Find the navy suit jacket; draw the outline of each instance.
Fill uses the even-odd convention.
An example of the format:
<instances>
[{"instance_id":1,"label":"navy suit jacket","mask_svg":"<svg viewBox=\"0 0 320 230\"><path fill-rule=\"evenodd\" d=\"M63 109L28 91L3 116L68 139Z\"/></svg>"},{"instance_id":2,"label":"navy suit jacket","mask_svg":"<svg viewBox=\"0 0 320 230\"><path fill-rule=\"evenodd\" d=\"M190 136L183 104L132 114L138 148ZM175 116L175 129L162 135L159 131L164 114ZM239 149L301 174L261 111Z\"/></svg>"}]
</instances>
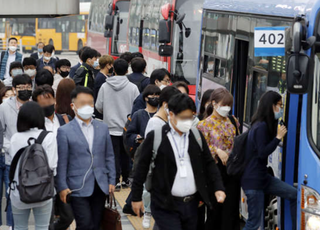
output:
<instances>
[{"instance_id":1,"label":"navy suit jacket","mask_svg":"<svg viewBox=\"0 0 320 230\"><path fill-rule=\"evenodd\" d=\"M84 187L81 190L72 192L71 196L80 197L90 197L93 193L96 181L103 192L107 195L109 194L109 184L115 185L116 175L114 153L113 148L107 125L96 120L93 120L94 134L92 153L90 152L88 143L81 129L77 120L73 119L72 121L58 129L57 139L58 145L58 152L57 185L58 192L68 188L71 190L77 190L81 188L85 179Z\"/></svg>"},{"instance_id":2,"label":"navy suit jacket","mask_svg":"<svg viewBox=\"0 0 320 230\"><path fill-rule=\"evenodd\" d=\"M33 59L38 60L39 59L38 52L35 52L31 54L30 57L35 58Z\"/></svg>"},{"instance_id":3,"label":"navy suit jacket","mask_svg":"<svg viewBox=\"0 0 320 230\"><path fill-rule=\"evenodd\" d=\"M76 71L81 65L78 61L78 64L74 66L70 69L70 70L69 76L72 80Z\"/></svg>"}]
</instances>

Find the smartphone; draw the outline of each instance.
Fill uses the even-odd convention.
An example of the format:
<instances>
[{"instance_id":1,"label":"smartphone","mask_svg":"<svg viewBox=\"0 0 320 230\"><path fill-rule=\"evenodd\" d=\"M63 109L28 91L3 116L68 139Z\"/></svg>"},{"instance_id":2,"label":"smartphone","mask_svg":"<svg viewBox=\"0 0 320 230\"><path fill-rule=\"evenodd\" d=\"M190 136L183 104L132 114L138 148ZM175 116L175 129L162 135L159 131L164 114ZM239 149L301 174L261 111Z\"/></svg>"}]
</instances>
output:
<instances>
[{"instance_id":1,"label":"smartphone","mask_svg":"<svg viewBox=\"0 0 320 230\"><path fill-rule=\"evenodd\" d=\"M285 126L285 124L283 120L280 120L279 124L282 126Z\"/></svg>"}]
</instances>

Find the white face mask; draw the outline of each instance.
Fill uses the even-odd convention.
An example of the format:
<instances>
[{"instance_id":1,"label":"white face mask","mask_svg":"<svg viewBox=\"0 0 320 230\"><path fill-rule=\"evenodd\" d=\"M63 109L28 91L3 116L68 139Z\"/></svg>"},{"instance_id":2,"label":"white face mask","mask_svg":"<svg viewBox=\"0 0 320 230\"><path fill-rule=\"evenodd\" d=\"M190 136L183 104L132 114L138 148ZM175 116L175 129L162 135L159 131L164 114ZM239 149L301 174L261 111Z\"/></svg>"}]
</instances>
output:
<instances>
[{"instance_id":1,"label":"white face mask","mask_svg":"<svg viewBox=\"0 0 320 230\"><path fill-rule=\"evenodd\" d=\"M36 75L36 69L27 69L27 71L26 69L24 73L28 75L30 77L32 77Z\"/></svg>"},{"instance_id":2,"label":"white face mask","mask_svg":"<svg viewBox=\"0 0 320 230\"><path fill-rule=\"evenodd\" d=\"M231 107L229 106L218 106L216 109L217 113L221 116L223 117L227 117L231 109Z\"/></svg>"},{"instance_id":3,"label":"white face mask","mask_svg":"<svg viewBox=\"0 0 320 230\"><path fill-rule=\"evenodd\" d=\"M160 88L160 90L162 90L166 87L168 86L166 85L162 85L158 88Z\"/></svg>"},{"instance_id":4,"label":"white face mask","mask_svg":"<svg viewBox=\"0 0 320 230\"><path fill-rule=\"evenodd\" d=\"M49 60L52 58L50 57L43 56L44 59L48 61Z\"/></svg>"},{"instance_id":5,"label":"white face mask","mask_svg":"<svg viewBox=\"0 0 320 230\"><path fill-rule=\"evenodd\" d=\"M3 102L3 103L9 100L11 98L6 98L2 100Z\"/></svg>"},{"instance_id":6,"label":"white face mask","mask_svg":"<svg viewBox=\"0 0 320 230\"><path fill-rule=\"evenodd\" d=\"M177 118L177 121L176 128L183 133L185 133L189 131L190 131L191 128L193 123L193 120L178 120Z\"/></svg>"},{"instance_id":7,"label":"white face mask","mask_svg":"<svg viewBox=\"0 0 320 230\"><path fill-rule=\"evenodd\" d=\"M88 105L86 105L82 107L76 110L78 111L76 112L78 116L85 120L87 120L91 118L94 112L94 108ZM75 104L74 107L76 108Z\"/></svg>"},{"instance_id":8,"label":"white face mask","mask_svg":"<svg viewBox=\"0 0 320 230\"><path fill-rule=\"evenodd\" d=\"M9 46L9 50L13 52L15 52L17 49L17 47L15 46Z\"/></svg>"}]
</instances>

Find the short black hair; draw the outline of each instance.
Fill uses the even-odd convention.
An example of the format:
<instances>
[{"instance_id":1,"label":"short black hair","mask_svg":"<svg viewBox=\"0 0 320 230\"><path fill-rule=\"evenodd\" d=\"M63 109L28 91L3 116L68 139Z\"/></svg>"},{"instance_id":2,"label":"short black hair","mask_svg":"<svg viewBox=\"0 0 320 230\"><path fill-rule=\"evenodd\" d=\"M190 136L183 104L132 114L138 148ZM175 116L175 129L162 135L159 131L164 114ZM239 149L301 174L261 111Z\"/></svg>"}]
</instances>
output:
<instances>
[{"instance_id":1,"label":"short black hair","mask_svg":"<svg viewBox=\"0 0 320 230\"><path fill-rule=\"evenodd\" d=\"M188 95L189 93L189 89L187 83L186 83L182 81L179 81L172 84L172 86L176 88L182 87L185 88L185 89Z\"/></svg>"},{"instance_id":2,"label":"short black hair","mask_svg":"<svg viewBox=\"0 0 320 230\"><path fill-rule=\"evenodd\" d=\"M131 60L131 67L133 72L136 73L140 73L144 72L145 69L147 65L146 61L144 59L140 57L136 57Z\"/></svg>"},{"instance_id":3,"label":"short black hair","mask_svg":"<svg viewBox=\"0 0 320 230\"><path fill-rule=\"evenodd\" d=\"M81 60L84 62L88 61L87 60L87 59L97 57L98 53L96 50L89 47L85 49L84 49L81 56Z\"/></svg>"},{"instance_id":4,"label":"short black hair","mask_svg":"<svg viewBox=\"0 0 320 230\"><path fill-rule=\"evenodd\" d=\"M43 129L44 131L45 127L45 118L43 109L42 109L38 103L31 101L27 102L21 106L21 107L18 114L17 125L17 130L18 132L22 132L27 131L33 128Z\"/></svg>"},{"instance_id":5,"label":"short black hair","mask_svg":"<svg viewBox=\"0 0 320 230\"><path fill-rule=\"evenodd\" d=\"M32 100L36 102L38 101L37 98L38 96L42 95L44 96L49 94L52 95L53 99L55 96L54 91L50 85L44 85L40 86L37 86L32 95Z\"/></svg>"},{"instance_id":6,"label":"short black hair","mask_svg":"<svg viewBox=\"0 0 320 230\"><path fill-rule=\"evenodd\" d=\"M97 51L97 57L101 57L102 56L101 53Z\"/></svg>"},{"instance_id":7,"label":"short black hair","mask_svg":"<svg viewBox=\"0 0 320 230\"><path fill-rule=\"evenodd\" d=\"M144 58L144 55L142 53L138 52L134 52L133 54L132 52L132 58L138 57L143 58Z\"/></svg>"},{"instance_id":8,"label":"short black hair","mask_svg":"<svg viewBox=\"0 0 320 230\"><path fill-rule=\"evenodd\" d=\"M71 64L69 60L67 59L61 59L57 61L55 65L55 67L56 71L62 67L62 66L66 66L71 67Z\"/></svg>"},{"instance_id":9,"label":"short black hair","mask_svg":"<svg viewBox=\"0 0 320 230\"><path fill-rule=\"evenodd\" d=\"M47 44L49 45L45 45L43 48L43 52L45 53L48 52L46 53L51 53L52 54L54 50L55 50L53 45Z\"/></svg>"},{"instance_id":10,"label":"short black hair","mask_svg":"<svg viewBox=\"0 0 320 230\"><path fill-rule=\"evenodd\" d=\"M32 85L32 81L30 77L26 74L23 74L19 75L13 78L12 85L15 89L17 87L15 86L21 85L25 85L27 84Z\"/></svg>"},{"instance_id":11,"label":"short black hair","mask_svg":"<svg viewBox=\"0 0 320 230\"><path fill-rule=\"evenodd\" d=\"M93 89L92 91L90 88L82 86L77 86L71 93L71 100L73 100L77 98L78 94L82 93L92 95L90 96L94 97Z\"/></svg>"},{"instance_id":12,"label":"short black hair","mask_svg":"<svg viewBox=\"0 0 320 230\"><path fill-rule=\"evenodd\" d=\"M161 81L164 79L167 74L167 72L162 69L156 69L151 73L150 80L150 84L155 84L155 82L156 80Z\"/></svg>"},{"instance_id":13,"label":"short black hair","mask_svg":"<svg viewBox=\"0 0 320 230\"><path fill-rule=\"evenodd\" d=\"M51 86L53 85L54 79L52 74L49 70L45 69L43 69L39 71L38 70L35 78L35 82L37 86L39 86L47 84Z\"/></svg>"},{"instance_id":14,"label":"short black hair","mask_svg":"<svg viewBox=\"0 0 320 230\"><path fill-rule=\"evenodd\" d=\"M165 87L162 91L161 91L159 99L159 104L161 107L164 102L168 103L171 97L175 96L173 95L181 94L181 93L177 88L170 86Z\"/></svg>"},{"instance_id":15,"label":"short black hair","mask_svg":"<svg viewBox=\"0 0 320 230\"><path fill-rule=\"evenodd\" d=\"M35 59L31 57L28 57L24 58L24 59L22 64L24 68L24 66L32 65L36 67L37 67L37 63Z\"/></svg>"},{"instance_id":16,"label":"short black hair","mask_svg":"<svg viewBox=\"0 0 320 230\"><path fill-rule=\"evenodd\" d=\"M159 87L155 85L148 85L144 90L142 94L143 98L143 100L150 95L160 95L161 91Z\"/></svg>"},{"instance_id":17,"label":"short black hair","mask_svg":"<svg viewBox=\"0 0 320 230\"><path fill-rule=\"evenodd\" d=\"M12 69L17 68L19 68L23 70L23 67L20 61L15 61L11 63L9 69L9 73L10 73Z\"/></svg>"},{"instance_id":18,"label":"short black hair","mask_svg":"<svg viewBox=\"0 0 320 230\"><path fill-rule=\"evenodd\" d=\"M131 52L124 52L126 53L121 54L119 58L122 59L126 60L129 64L130 63L133 57Z\"/></svg>"},{"instance_id":19,"label":"short black hair","mask_svg":"<svg viewBox=\"0 0 320 230\"><path fill-rule=\"evenodd\" d=\"M126 60L122 59L118 58L120 59L115 60L114 65L113 63L114 70L117 75L122 75L122 76L126 74L128 70L128 62Z\"/></svg>"},{"instance_id":20,"label":"short black hair","mask_svg":"<svg viewBox=\"0 0 320 230\"><path fill-rule=\"evenodd\" d=\"M82 60L81 57L82 54L85 49L90 48L87 46L83 46L85 47L80 48L77 52L78 55L81 60Z\"/></svg>"},{"instance_id":21,"label":"short black hair","mask_svg":"<svg viewBox=\"0 0 320 230\"><path fill-rule=\"evenodd\" d=\"M8 40L8 44L11 40L16 40L14 41L18 42L17 38L14 37L10 37Z\"/></svg>"},{"instance_id":22,"label":"short black hair","mask_svg":"<svg viewBox=\"0 0 320 230\"><path fill-rule=\"evenodd\" d=\"M194 102L187 94L183 94L181 93L176 95L175 95L170 99L168 103L168 107L169 111L171 111L176 115L188 109L194 112L196 112L196 107Z\"/></svg>"}]
</instances>

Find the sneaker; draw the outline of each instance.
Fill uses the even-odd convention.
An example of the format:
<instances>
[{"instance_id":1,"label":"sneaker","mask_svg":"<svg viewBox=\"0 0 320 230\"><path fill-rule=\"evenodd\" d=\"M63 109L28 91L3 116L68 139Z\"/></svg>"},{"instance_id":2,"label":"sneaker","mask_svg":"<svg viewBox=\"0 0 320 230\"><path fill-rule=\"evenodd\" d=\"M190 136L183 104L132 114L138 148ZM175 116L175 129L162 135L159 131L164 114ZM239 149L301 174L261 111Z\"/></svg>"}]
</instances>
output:
<instances>
[{"instance_id":1,"label":"sneaker","mask_svg":"<svg viewBox=\"0 0 320 230\"><path fill-rule=\"evenodd\" d=\"M132 215L133 216L137 216L132 209L132 207L131 207L126 204L125 204L122 211L123 211L123 213Z\"/></svg>"},{"instance_id":2,"label":"sneaker","mask_svg":"<svg viewBox=\"0 0 320 230\"><path fill-rule=\"evenodd\" d=\"M131 182L128 178L126 181L122 181L121 186L122 184L122 188L127 188L131 187Z\"/></svg>"},{"instance_id":3,"label":"sneaker","mask_svg":"<svg viewBox=\"0 0 320 230\"><path fill-rule=\"evenodd\" d=\"M150 228L151 217L151 213L147 212L145 212L142 224L144 229L146 229Z\"/></svg>"},{"instance_id":4,"label":"sneaker","mask_svg":"<svg viewBox=\"0 0 320 230\"><path fill-rule=\"evenodd\" d=\"M115 187L115 191L118 192L121 190L121 183L117 183Z\"/></svg>"}]
</instances>

